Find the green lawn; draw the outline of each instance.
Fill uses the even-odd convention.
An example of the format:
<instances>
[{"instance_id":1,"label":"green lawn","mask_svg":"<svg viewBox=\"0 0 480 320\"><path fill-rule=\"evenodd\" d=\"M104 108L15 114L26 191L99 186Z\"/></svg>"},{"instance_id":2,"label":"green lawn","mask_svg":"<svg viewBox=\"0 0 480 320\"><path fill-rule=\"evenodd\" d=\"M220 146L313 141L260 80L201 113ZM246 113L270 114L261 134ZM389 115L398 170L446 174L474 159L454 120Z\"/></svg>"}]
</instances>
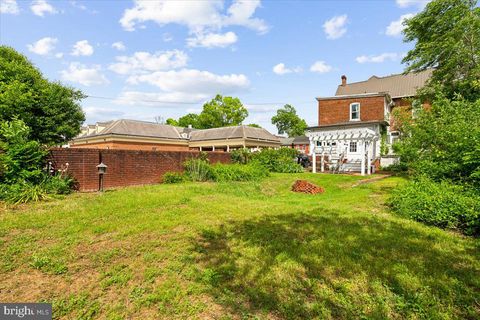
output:
<instances>
[{"instance_id":1,"label":"green lawn","mask_svg":"<svg viewBox=\"0 0 480 320\"><path fill-rule=\"evenodd\" d=\"M480 317L480 241L430 227L392 215L383 204L390 190L403 181L397 177L352 187L361 177L312 174L277 174L259 183L194 183L132 187L100 194L74 194L63 199L0 211L0 301L46 301L54 303L54 319L170 319L174 318L223 319L330 319L451 319ZM296 194L289 189L297 178L306 179L324 187L327 192L319 195Z\"/></svg>"}]
</instances>

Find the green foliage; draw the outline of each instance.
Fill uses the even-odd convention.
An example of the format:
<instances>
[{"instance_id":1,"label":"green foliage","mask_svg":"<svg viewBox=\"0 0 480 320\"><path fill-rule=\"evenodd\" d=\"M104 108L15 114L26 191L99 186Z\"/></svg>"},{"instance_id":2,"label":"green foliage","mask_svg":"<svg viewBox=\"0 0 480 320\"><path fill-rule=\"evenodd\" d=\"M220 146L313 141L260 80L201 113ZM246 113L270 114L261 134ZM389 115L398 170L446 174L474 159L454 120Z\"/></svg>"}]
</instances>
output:
<instances>
[{"instance_id":1,"label":"green foliage","mask_svg":"<svg viewBox=\"0 0 480 320\"><path fill-rule=\"evenodd\" d=\"M253 154L252 162L258 163L267 169L272 172L287 173L299 173L304 171L300 164L296 164L296 156L298 155L298 151L294 149L288 148L282 148L278 149L263 149L259 152Z\"/></svg>"},{"instance_id":2,"label":"green foliage","mask_svg":"<svg viewBox=\"0 0 480 320\"><path fill-rule=\"evenodd\" d=\"M236 149L231 152L231 158L233 163L247 164L251 159L253 154L252 153L249 148L239 148L241 149Z\"/></svg>"},{"instance_id":3,"label":"green foliage","mask_svg":"<svg viewBox=\"0 0 480 320\"><path fill-rule=\"evenodd\" d=\"M191 181L207 181L212 179L212 168L207 160L199 159L190 159L185 161L184 165L185 173L186 177Z\"/></svg>"},{"instance_id":4,"label":"green foliage","mask_svg":"<svg viewBox=\"0 0 480 320\"><path fill-rule=\"evenodd\" d=\"M380 154L383 156L388 154L389 152L389 147L387 141L387 132L385 127L383 127L381 133L381 137Z\"/></svg>"},{"instance_id":5,"label":"green foliage","mask_svg":"<svg viewBox=\"0 0 480 320\"><path fill-rule=\"evenodd\" d=\"M185 181L185 177L183 173L175 172L166 172L163 176L162 181L167 184L180 183Z\"/></svg>"},{"instance_id":6,"label":"green foliage","mask_svg":"<svg viewBox=\"0 0 480 320\"><path fill-rule=\"evenodd\" d=\"M67 175L65 176L61 174L59 174L52 176L47 176L41 184L44 188L47 193L52 194L61 195L70 194L75 187L75 180L71 177Z\"/></svg>"},{"instance_id":7,"label":"green foliage","mask_svg":"<svg viewBox=\"0 0 480 320\"><path fill-rule=\"evenodd\" d=\"M178 126L183 127L187 127L190 125L194 128L200 128L199 117L199 115L192 113L190 113L186 115L179 118L178 122Z\"/></svg>"},{"instance_id":8,"label":"green foliage","mask_svg":"<svg viewBox=\"0 0 480 320\"><path fill-rule=\"evenodd\" d=\"M436 182L425 178L421 178L395 190L393 195L389 201L389 203L393 210L400 214L424 223L442 228L457 229L468 235L480 235L480 196L458 185L446 181Z\"/></svg>"},{"instance_id":9,"label":"green foliage","mask_svg":"<svg viewBox=\"0 0 480 320\"><path fill-rule=\"evenodd\" d=\"M472 184L480 189L480 100L473 102L462 100L450 101L444 98L438 98L432 105L431 109L418 111L415 121L403 125L403 137L395 146L395 150L400 156L403 163L407 164L413 175L425 175L436 181L447 179L455 182Z\"/></svg>"},{"instance_id":10,"label":"green foliage","mask_svg":"<svg viewBox=\"0 0 480 320\"><path fill-rule=\"evenodd\" d=\"M251 163L246 165L238 164L216 164L212 166L212 179L217 182L242 181L250 181L259 180L266 177L270 175L269 171L262 166L257 163Z\"/></svg>"},{"instance_id":11,"label":"green foliage","mask_svg":"<svg viewBox=\"0 0 480 320\"><path fill-rule=\"evenodd\" d=\"M246 109L238 98L230 97L226 96L224 97L218 94L217 96L210 101L204 104L201 114L190 113L183 116L176 120L171 118L167 119L167 124L183 127L188 127L190 124L193 128L200 129L205 129L229 126L241 125L243 121L248 115L248 110ZM250 126L260 127L254 124Z\"/></svg>"},{"instance_id":12,"label":"green foliage","mask_svg":"<svg viewBox=\"0 0 480 320\"><path fill-rule=\"evenodd\" d=\"M279 135L285 133L290 137L292 137L304 135L307 125L306 121L300 118L297 114L296 110L292 105L286 104L282 109L278 109L276 115L272 117L271 122L277 127Z\"/></svg>"},{"instance_id":13,"label":"green foliage","mask_svg":"<svg viewBox=\"0 0 480 320\"><path fill-rule=\"evenodd\" d=\"M0 182L12 184L18 181L24 181L36 183L40 183L43 178L42 166L47 155L47 151L36 141L27 140L31 131L22 120L15 119L11 121L0 123L0 148L3 152L0 153L1 176Z\"/></svg>"},{"instance_id":14,"label":"green foliage","mask_svg":"<svg viewBox=\"0 0 480 320\"><path fill-rule=\"evenodd\" d=\"M254 123L250 123L252 124L248 124L247 126L257 128L261 128L263 127L259 125Z\"/></svg>"},{"instance_id":15,"label":"green foliage","mask_svg":"<svg viewBox=\"0 0 480 320\"><path fill-rule=\"evenodd\" d=\"M0 184L0 200L10 203L14 204L18 204L30 202L36 202L51 199L44 185L42 184L34 184L30 182L20 181L13 184Z\"/></svg>"},{"instance_id":16,"label":"green foliage","mask_svg":"<svg viewBox=\"0 0 480 320\"><path fill-rule=\"evenodd\" d=\"M198 118L198 128L204 129L240 125L248 115L248 112L239 99L226 96L216 95L216 97L210 101L204 104L203 109Z\"/></svg>"},{"instance_id":17,"label":"green foliage","mask_svg":"<svg viewBox=\"0 0 480 320\"><path fill-rule=\"evenodd\" d=\"M414 49L410 50L402 62L409 64L406 72L435 68L432 78L422 92L424 96L431 99L437 92L441 91L450 99L454 98L456 94L460 94L466 99L473 101L480 98L480 59L479 55L480 49L480 10L476 0L435 0L426 5L424 10L406 22L404 31L405 41L415 43Z\"/></svg>"},{"instance_id":18,"label":"green foliage","mask_svg":"<svg viewBox=\"0 0 480 320\"><path fill-rule=\"evenodd\" d=\"M29 139L44 144L58 144L69 140L78 134L85 118L79 101L85 97L81 91L66 87L56 82L51 82L44 78L40 71L31 64L26 57L7 46L0 46L0 122L20 119L30 128Z\"/></svg>"}]
</instances>

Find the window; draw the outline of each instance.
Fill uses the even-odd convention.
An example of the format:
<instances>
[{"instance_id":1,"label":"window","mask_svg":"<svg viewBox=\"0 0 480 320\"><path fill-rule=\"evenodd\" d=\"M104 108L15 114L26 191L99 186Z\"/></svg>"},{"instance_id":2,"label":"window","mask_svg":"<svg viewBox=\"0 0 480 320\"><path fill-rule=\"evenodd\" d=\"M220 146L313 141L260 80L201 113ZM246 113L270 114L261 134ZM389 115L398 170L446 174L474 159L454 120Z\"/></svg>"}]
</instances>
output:
<instances>
[{"instance_id":1,"label":"window","mask_svg":"<svg viewBox=\"0 0 480 320\"><path fill-rule=\"evenodd\" d=\"M357 152L357 142L355 141L351 141L349 145L349 152L353 153Z\"/></svg>"},{"instance_id":2,"label":"window","mask_svg":"<svg viewBox=\"0 0 480 320\"><path fill-rule=\"evenodd\" d=\"M359 121L360 119L360 103L354 103L350 104L350 121Z\"/></svg>"}]
</instances>

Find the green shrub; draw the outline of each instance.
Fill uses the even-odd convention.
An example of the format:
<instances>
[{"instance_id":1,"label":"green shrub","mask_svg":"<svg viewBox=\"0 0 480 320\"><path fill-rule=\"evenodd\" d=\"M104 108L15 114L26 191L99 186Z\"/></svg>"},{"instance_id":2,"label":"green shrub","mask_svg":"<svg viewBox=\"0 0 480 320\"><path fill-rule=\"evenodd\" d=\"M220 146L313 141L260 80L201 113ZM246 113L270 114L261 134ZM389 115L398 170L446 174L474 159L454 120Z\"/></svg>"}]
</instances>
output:
<instances>
[{"instance_id":1,"label":"green shrub","mask_svg":"<svg viewBox=\"0 0 480 320\"><path fill-rule=\"evenodd\" d=\"M14 184L4 184L0 185L0 199L13 204L17 204L31 202L31 201L35 202L48 199L50 198L44 184L34 184L30 182L22 181L24 182L18 182Z\"/></svg>"},{"instance_id":2,"label":"green shrub","mask_svg":"<svg viewBox=\"0 0 480 320\"><path fill-rule=\"evenodd\" d=\"M303 172L303 168L298 164L296 162L296 156L298 155L298 151L294 149L288 148L282 148L278 149L264 149L258 153L254 153L252 161L258 163L272 172L289 173L296 173Z\"/></svg>"},{"instance_id":3,"label":"green shrub","mask_svg":"<svg viewBox=\"0 0 480 320\"><path fill-rule=\"evenodd\" d=\"M269 176L269 171L263 167L257 164L249 164L245 165L239 164L217 164L212 167L212 179L217 182L238 181L249 181L258 180L267 176Z\"/></svg>"},{"instance_id":4,"label":"green shrub","mask_svg":"<svg viewBox=\"0 0 480 320\"><path fill-rule=\"evenodd\" d=\"M426 178L421 178L416 181L412 181L406 185L395 190L392 196L389 200L389 204L395 212L426 224L436 226L442 228L457 229L468 235L480 235L480 196L477 194L458 185L445 181L439 182L435 182Z\"/></svg>"},{"instance_id":5,"label":"green shrub","mask_svg":"<svg viewBox=\"0 0 480 320\"><path fill-rule=\"evenodd\" d=\"M166 172L163 176L162 181L163 179L163 183L170 184L176 183L180 183L185 181L185 177L183 173L175 172Z\"/></svg>"},{"instance_id":6,"label":"green shrub","mask_svg":"<svg viewBox=\"0 0 480 320\"><path fill-rule=\"evenodd\" d=\"M212 168L207 160L199 159L190 159L184 162L184 166L185 170L185 174L190 181L207 181L212 179Z\"/></svg>"},{"instance_id":7,"label":"green shrub","mask_svg":"<svg viewBox=\"0 0 480 320\"><path fill-rule=\"evenodd\" d=\"M61 195L70 194L75 187L75 181L72 177L68 176L64 176L60 174L53 176L47 176L42 183L42 184L46 191L50 194L56 194Z\"/></svg>"},{"instance_id":8,"label":"green shrub","mask_svg":"<svg viewBox=\"0 0 480 320\"><path fill-rule=\"evenodd\" d=\"M231 154L231 158L233 163L236 163L245 164L249 163L252 157L252 153L251 153L250 149L246 148L240 148L242 149L237 149L232 151Z\"/></svg>"}]
</instances>

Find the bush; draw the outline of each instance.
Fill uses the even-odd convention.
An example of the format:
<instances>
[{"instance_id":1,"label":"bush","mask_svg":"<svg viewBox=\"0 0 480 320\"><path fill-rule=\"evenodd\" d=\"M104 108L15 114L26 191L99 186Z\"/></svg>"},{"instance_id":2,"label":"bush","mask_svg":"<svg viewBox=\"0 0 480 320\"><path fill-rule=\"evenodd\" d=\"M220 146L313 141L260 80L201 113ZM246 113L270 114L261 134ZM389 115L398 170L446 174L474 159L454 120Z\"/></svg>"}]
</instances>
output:
<instances>
[{"instance_id":1,"label":"bush","mask_svg":"<svg viewBox=\"0 0 480 320\"><path fill-rule=\"evenodd\" d=\"M249 181L258 180L265 177L269 176L269 172L263 167L257 164L249 164L245 165L239 164L217 164L212 167L212 179L217 182L240 181Z\"/></svg>"},{"instance_id":2,"label":"bush","mask_svg":"<svg viewBox=\"0 0 480 320\"><path fill-rule=\"evenodd\" d=\"M395 212L426 224L436 226L442 228L457 229L468 235L480 235L480 196L472 191L446 181L439 182L435 182L426 178L421 178L416 181L412 181L406 185L395 190L392 196L389 200L389 204Z\"/></svg>"},{"instance_id":3,"label":"bush","mask_svg":"<svg viewBox=\"0 0 480 320\"><path fill-rule=\"evenodd\" d=\"M211 166L207 160L199 159L190 159L184 162L184 166L185 170L185 174L190 181L206 181L211 180L212 176L212 170Z\"/></svg>"},{"instance_id":4,"label":"bush","mask_svg":"<svg viewBox=\"0 0 480 320\"><path fill-rule=\"evenodd\" d=\"M75 187L75 181L72 177L68 176L64 176L60 174L46 177L42 184L47 192L51 194L56 194L61 195L70 194Z\"/></svg>"},{"instance_id":5,"label":"bush","mask_svg":"<svg viewBox=\"0 0 480 320\"><path fill-rule=\"evenodd\" d=\"M35 202L43 200L49 199L48 193L43 184L34 184L30 182L22 181L24 182L18 182L14 184L4 184L0 185L0 199L5 201L9 203L16 204L25 203L33 201Z\"/></svg>"},{"instance_id":6,"label":"bush","mask_svg":"<svg viewBox=\"0 0 480 320\"><path fill-rule=\"evenodd\" d=\"M163 176L163 183L169 184L180 183L185 181L185 177L183 173L173 172L166 172Z\"/></svg>"},{"instance_id":7,"label":"bush","mask_svg":"<svg viewBox=\"0 0 480 320\"><path fill-rule=\"evenodd\" d=\"M298 155L298 151L294 149L288 148L282 148L278 149L264 149L260 152L253 154L253 159L252 161L260 164L267 169L272 172L289 173L296 173L303 172L303 168L298 164L296 162L296 156Z\"/></svg>"},{"instance_id":8,"label":"bush","mask_svg":"<svg viewBox=\"0 0 480 320\"><path fill-rule=\"evenodd\" d=\"M237 149L232 151L231 154L231 158L233 163L236 163L245 164L249 163L252 157L252 153L251 153L250 149L246 148L241 148L243 149Z\"/></svg>"}]
</instances>

